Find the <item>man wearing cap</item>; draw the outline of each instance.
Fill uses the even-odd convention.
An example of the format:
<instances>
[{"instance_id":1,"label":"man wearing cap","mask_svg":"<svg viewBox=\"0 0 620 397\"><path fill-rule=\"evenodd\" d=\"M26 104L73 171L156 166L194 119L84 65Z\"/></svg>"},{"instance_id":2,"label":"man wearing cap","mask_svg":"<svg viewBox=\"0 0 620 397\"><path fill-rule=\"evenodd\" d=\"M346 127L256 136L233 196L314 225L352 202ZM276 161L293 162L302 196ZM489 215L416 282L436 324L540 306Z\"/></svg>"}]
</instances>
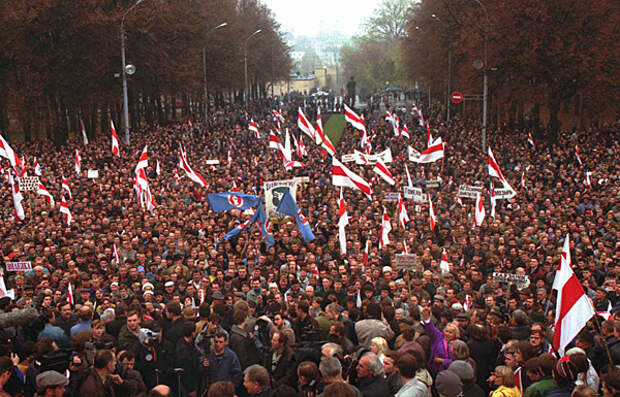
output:
<instances>
[{"instance_id":1,"label":"man wearing cap","mask_svg":"<svg viewBox=\"0 0 620 397\"><path fill-rule=\"evenodd\" d=\"M50 370L41 373L36 377L37 397L61 397L65 394L65 389L69 382L65 376L56 371ZM1 397L5 394L0 394Z\"/></svg>"},{"instance_id":2,"label":"man wearing cap","mask_svg":"<svg viewBox=\"0 0 620 397\"><path fill-rule=\"evenodd\" d=\"M485 393L479 385L475 383L475 378L474 371L470 363L466 361L460 360L455 360L448 366L448 370L452 371L458 375L463 385L463 397L485 397Z\"/></svg>"},{"instance_id":3,"label":"man wearing cap","mask_svg":"<svg viewBox=\"0 0 620 397\"><path fill-rule=\"evenodd\" d=\"M438 374L435 380L436 389L440 397L458 397L462 396L463 392L463 386L461 380L457 374L448 369L443 371Z\"/></svg>"}]
</instances>

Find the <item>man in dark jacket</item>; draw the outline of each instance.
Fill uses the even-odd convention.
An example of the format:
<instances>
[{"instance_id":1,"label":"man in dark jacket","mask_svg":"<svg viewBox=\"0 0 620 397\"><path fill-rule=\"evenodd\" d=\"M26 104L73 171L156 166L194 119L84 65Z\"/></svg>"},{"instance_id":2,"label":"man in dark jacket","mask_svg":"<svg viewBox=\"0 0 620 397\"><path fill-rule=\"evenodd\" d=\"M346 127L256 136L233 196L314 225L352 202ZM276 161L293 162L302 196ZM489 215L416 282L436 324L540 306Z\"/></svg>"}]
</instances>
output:
<instances>
[{"instance_id":1,"label":"man in dark jacket","mask_svg":"<svg viewBox=\"0 0 620 397\"><path fill-rule=\"evenodd\" d=\"M288 338L286 334L280 331L278 331L273 334L271 341L272 349L272 353L268 355L265 365L270 375L272 388L275 389L282 385L288 385L292 387L296 387L296 365L293 351L288 346Z\"/></svg>"},{"instance_id":2,"label":"man in dark jacket","mask_svg":"<svg viewBox=\"0 0 620 397\"><path fill-rule=\"evenodd\" d=\"M237 355L242 368L246 368L254 364L261 362L254 338L253 333L246 331L247 321L247 312L240 310L236 310L233 314L233 325L231 329L230 340L230 347Z\"/></svg>"},{"instance_id":3,"label":"man in dark jacket","mask_svg":"<svg viewBox=\"0 0 620 397\"><path fill-rule=\"evenodd\" d=\"M376 354L367 351L360 359L356 368L358 379L355 385L360 390L364 397L390 397L391 395L387 381L383 377L383 367Z\"/></svg>"},{"instance_id":4,"label":"man in dark jacket","mask_svg":"<svg viewBox=\"0 0 620 397\"><path fill-rule=\"evenodd\" d=\"M182 368L183 372L181 378L182 391L181 395L185 396L190 395L195 395L200 385L200 380L202 376L202 367L199 359L200 355L199 351L194 346L192 342L192 336L195 329L194 325L188 322L183 325L185 326L183 337L176 343L175 368Z\"/></svg>"},{"instance_id":5,"label":"man in dark jacket","mask_svg":"<svg viewBox=\"0 0 620 397\"><path fill-rule=\"evenodd\" d=\"M85 379L78 389L78 396L99 397L115 397L114 385L119 385L123 383L121 376L114 373L116 366L116 359L113 352L109 350L101 350L96 353L93 366Z\"/></svg>"},{"instance_id":6,"label":"man in dark jacket","mask_svg":"<svg viewBox=\"0 0 620 397\"><path fill-rule=\"evenodd\" d=\"M166 306L166 319L169 320L164 323L164 332L163 336L175 347L178 341L183 337L184 327L187 321L181 314L181 307L179 303L175 301L169 301Z\"/></svg>"},{"instance_id":7,"label":"man in dark jacket","mask_svg":"<svg viewBox=\"0 0 620 397\"><path fill-rule=\"evenodd\" d=\"M309 306L308 302L302 300L297 306L297 318L294 323L293 327L295 334L296 341L318 341L320 335L318 322L309 316Z\"/></svg>"}]
</instances>

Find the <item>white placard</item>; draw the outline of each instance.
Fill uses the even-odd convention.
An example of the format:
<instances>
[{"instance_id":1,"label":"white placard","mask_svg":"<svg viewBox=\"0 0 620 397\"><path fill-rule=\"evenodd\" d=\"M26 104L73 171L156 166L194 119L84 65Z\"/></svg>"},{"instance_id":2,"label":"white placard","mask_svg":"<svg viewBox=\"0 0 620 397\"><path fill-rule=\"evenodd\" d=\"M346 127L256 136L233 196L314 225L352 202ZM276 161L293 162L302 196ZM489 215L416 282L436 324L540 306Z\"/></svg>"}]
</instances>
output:
<instances>
[{"instance_id":1,"label":"white placard","mask_svg":"<svg viewBox=\"0 0 620 397\"><path fill-rule=\"evenodd\" d=\"M98 170L90 169L87 172L87 178L94 179L98 178L99 176L99 172Z\"/></svg>"},{"instance_id":2,"label":"white placard","mask_svg":"<svg viewBox=\"0 0 620 397\"><path fill-rule=\"evenodd\" d=\"M20 191L36 191L38 188L40 181L39 183L39 178L36 176L25 176L27 177L17 178L16 177Z\"/></svg>"},{"instance_id":3,"label":"white placard","mask_svg":"<svg viewBox=\"0 0 620 397\"><path fill-rule=\"evenodd\" d=\"M29 260L25 262L6 262L5 265L6 266L6 270L11 272L18 271L22 271L31 270L32 268L32 264Z\"/></svg>"},{"instance_id":4,"label":"white placard","mask_svg":"<svg viewBox=\"0 0 620 397\"><path fill-rule=\"evenodd\" d=\"M483 191L483 187L481 186L465 185L464 184L459 186L459 188L458 195L462 198L471 198L475 199L476 198L478 193L482 195Z\"/></svg>"},{"instance_id":5,"label":"white placard","mask_svg":"<svg viewBox=\"0 0 620 397\"><path fill-rule=\"evenodd\" d=\"M404 186L406 187L403 187L403 195L406 199L410 199L417 203L424 203L428 202L428 195L424 193L423 192L421 188Z\"/></svg>"},{"instance_id":6,"label":"white placard","mask_svg":"<svg viewBox=\"0 0 620 397\"><path fill-rule=\"evenodd\" d=\"M219 165L220 163L220 161L216 159L214 160L206 160L205 163L207 165Z\"/></svg>"},{"instance_id":7,"label":"white placard","mask_svg":"<svg viewBox=\"0 0 620 397\"><path fill-rule=\"evenodd\" d=\"M358 165L374 165L379 158L384 163L391 163L393 160L390 147L382 152L374 154L368 155L362 153L356 150L353 152L356 156L355 160Z\"/></svg>"}]
</instances>

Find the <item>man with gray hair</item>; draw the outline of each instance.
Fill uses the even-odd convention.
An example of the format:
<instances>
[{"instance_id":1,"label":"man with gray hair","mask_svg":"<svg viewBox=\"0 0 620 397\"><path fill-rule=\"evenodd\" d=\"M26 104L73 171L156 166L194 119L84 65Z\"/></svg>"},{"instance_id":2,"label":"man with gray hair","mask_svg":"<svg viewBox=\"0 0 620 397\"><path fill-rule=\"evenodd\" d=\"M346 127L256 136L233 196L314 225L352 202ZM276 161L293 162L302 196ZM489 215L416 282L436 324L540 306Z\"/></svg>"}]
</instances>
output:
<instances>
[{"instance_id":1,"label":"man with gray hair","mask_svg":"<svg viewBox=\"0 0 620 397\"><path fill-rule=\"evenodd\" d=\"M342 367L340 362L337 358L333 357L326 357L322 358L319 366L319 370L326 386L333 383L347 383L342 377ZM350 385L354 391L356 397L364 397L360 391L356 386ZM317 397L323 397L323 393L322 393Z\"/></svg>"},{"instance_id":2,"label":"man with gray hair","mask_svg":"<svg viewBox=\"0 0 620 397\"><path fill-rule=\"evenodd\" d=\"M374 352L366 352L361 357L356 367L357 375L358 379L356 385L360 390L364 397L391 397L391 393L387 381L383 378L384 370L382 364Z\"/></svg>"},{"instance_id":3,"label":"man with gray hair","mask_svg":"<svg viewBox=\"0 0 620 397\"><path fill-rule=\"evenodd\" d=\"M321 349L322 357L322 358L329 357L342 357L343 353L343 349L339 344L331 342L330 342L323 344Z\"/></svg>"}]
</instances>

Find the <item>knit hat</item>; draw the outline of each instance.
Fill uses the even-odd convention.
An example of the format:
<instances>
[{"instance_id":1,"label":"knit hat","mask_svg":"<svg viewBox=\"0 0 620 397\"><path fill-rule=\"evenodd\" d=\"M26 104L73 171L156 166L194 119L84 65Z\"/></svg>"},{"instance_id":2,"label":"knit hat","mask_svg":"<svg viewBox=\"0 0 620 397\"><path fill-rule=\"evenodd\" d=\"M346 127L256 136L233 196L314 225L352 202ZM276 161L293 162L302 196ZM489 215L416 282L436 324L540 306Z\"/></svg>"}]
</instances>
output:
<instances>
[{"instance_id":1,"label":"knit hat","mask_svg":"<svg viewBox=\"0 0 620 397\"><path fill-rule=\"evenodd\" d=\"M474 377L474 372L472 366L468 362L461 360L455 360L448 366L448 370L449 370L457 374L462 381L471 381Z\"/></svg>"},{"instance_id":2,"label":"knit hat","mask_svg":"<svg viewBox=\"0 0 620 397\"><path fill-rule=\"evenodd\" d=\"M460 377L454 372L448 369L441 372L437 375L436 380L436 388L439 394L443 397L456 397L462 394L463 390L462 383Z\"/></svg>"}]
</instances>

